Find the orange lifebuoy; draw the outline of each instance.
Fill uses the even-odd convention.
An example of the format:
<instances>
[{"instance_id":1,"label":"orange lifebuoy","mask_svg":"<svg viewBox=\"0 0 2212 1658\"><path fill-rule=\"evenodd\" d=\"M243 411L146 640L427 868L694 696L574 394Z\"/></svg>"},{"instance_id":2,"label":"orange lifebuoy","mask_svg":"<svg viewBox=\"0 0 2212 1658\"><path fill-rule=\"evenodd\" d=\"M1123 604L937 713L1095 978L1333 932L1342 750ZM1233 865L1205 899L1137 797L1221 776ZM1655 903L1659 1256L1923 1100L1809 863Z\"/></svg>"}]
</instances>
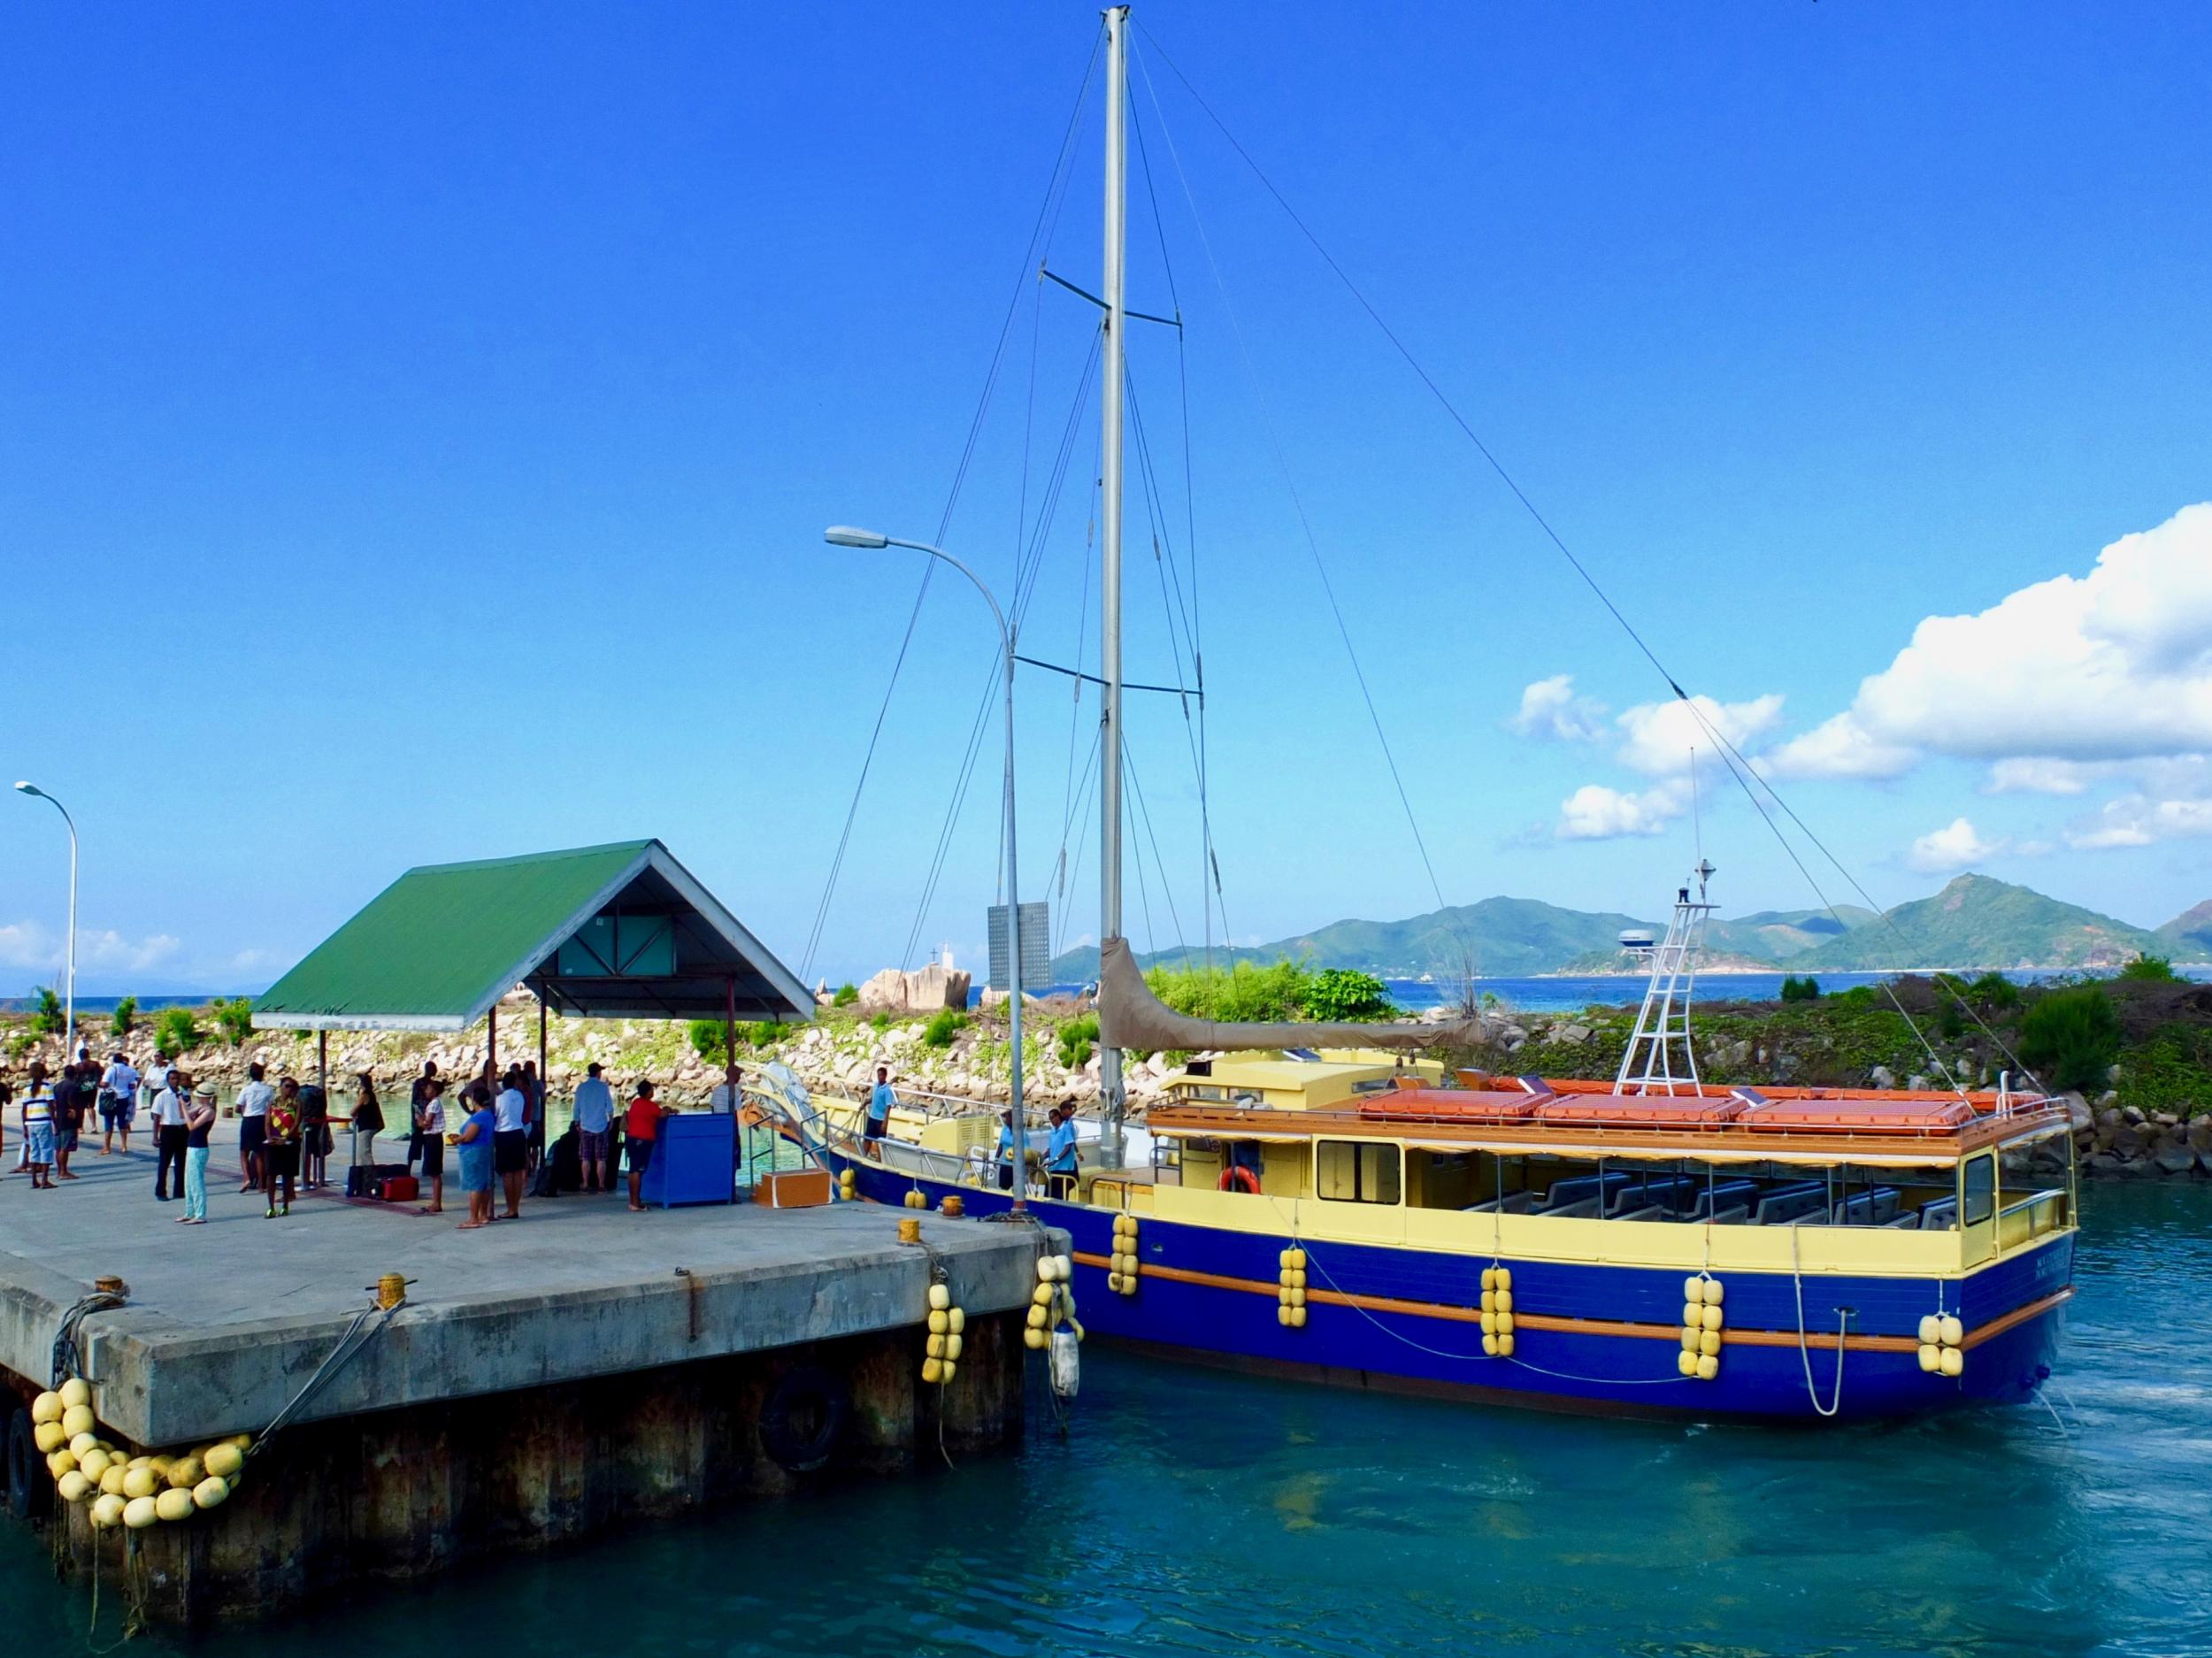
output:
<instances>
[{"instance_id":1,"label":"orange lifebuoy","mask_svg":"<svg viewBox=\"0 0 2212 1658\"><path fill-rule=\"evenodd\" d=\"M1217 1184L1217 1189L1224 1192L1239 1191L1256 1195L1262 1194L1259 1178L1250 1169L1241 1166L1233 1166L1223 1171Z\"/></svg>"}]
</instances>

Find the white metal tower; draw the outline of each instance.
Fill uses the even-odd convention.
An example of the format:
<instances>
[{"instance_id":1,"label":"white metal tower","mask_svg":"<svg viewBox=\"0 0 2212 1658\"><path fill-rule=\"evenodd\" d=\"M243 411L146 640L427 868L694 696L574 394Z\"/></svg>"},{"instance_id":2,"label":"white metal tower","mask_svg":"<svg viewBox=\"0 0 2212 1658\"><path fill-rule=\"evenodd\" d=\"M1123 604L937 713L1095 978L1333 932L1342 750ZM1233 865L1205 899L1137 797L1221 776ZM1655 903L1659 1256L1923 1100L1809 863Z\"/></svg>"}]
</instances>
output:
<instances>
[{"instance_id":1,"label":"white metal tower","mask_svg":"<svg viewBox=\"0 0 2212 1658\"><path fill-rule=\"evenodd\" d=\"M1650 973L1637 1021L1616 1078L1617 1089L1624 1094L1697 1092L1697 1071L1688 1017L1697 962L1702 949L1709 917L1717 907L1707 901L1706 887L1715 867L1702 858L1692 872L1694 886L1681 887L1665 937L1650 950Z\"/></svg>"}]
</instances>

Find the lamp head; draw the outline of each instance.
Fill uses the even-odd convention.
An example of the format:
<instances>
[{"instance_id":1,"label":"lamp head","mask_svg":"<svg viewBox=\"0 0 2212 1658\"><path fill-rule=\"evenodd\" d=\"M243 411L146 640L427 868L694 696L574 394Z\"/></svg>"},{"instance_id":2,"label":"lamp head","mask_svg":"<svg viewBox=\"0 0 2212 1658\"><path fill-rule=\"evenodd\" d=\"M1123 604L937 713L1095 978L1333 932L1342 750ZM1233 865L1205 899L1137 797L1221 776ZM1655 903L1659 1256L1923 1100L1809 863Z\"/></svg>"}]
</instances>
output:
<instances>
[{"instance_id":1,"label":"lamp head","mask_svg":"<svg viewBox=\"0 0 2212 1658\"><path fill-rule=\"evenodd\" d=\"M17 790L31 796L42 796L43 792L35 785L27 780L19 780L14 786Z\"/></svg>"},{"instance_id":2,"label":"lamp head","mask_svg":"<svg viewBox=\"0 0 2212 1658\"><path fill-rule=\"evenodd\" d=\"M889 546L888 537L879 533L845 526L833 526L825 531L824 539L829 544L850 548L879 549Z\"/></svg>"}]
</instances>

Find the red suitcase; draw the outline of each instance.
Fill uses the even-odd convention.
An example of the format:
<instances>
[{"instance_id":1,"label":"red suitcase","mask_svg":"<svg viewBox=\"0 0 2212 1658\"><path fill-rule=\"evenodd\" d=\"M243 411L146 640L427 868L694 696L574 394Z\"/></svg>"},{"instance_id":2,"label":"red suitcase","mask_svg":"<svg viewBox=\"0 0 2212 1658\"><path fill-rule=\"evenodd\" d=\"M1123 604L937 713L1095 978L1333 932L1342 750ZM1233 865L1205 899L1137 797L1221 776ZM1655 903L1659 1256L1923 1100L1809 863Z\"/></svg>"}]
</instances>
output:
<instances>
[{"instance_id":1,"label":"red suitcase","mask_svg":"<svg viewBox=\"0 0 2212 1658\"><path fill-rule=\"evenodd\" d=\"M380 1194L384 1201L390 1202L413 1201L419 1197L419 1186L417 1178L411 1175L396 1175L387 1177L382 1182Z\"/></svg>"}]
</instances>

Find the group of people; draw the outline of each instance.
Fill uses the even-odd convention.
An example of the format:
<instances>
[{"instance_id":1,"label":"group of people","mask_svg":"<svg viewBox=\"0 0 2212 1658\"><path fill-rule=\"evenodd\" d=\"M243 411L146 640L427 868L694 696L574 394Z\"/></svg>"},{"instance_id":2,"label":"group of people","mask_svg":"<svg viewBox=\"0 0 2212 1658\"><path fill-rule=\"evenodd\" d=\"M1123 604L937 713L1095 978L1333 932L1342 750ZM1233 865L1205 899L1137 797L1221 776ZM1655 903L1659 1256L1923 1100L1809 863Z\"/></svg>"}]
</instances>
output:
<instances>
[{"instance_id":1,"label":"group of people","mask_svg":"<svg viewBox=\"0 0 2212 1658\"><path fill-rule=\"evenodd\" d=\"M158 1048L141 1069L121 1050L103 1065L83 1046L55 1078L42 1060L31 1063L21 1097L0 1078L0 1123L11 1103L17 1108L22 1170L38 1190L81 1178L68 1166L95 1115L103 1127L101 1155L130 1155L130 1134L142 1109L153 1126L157 1201L183 1201L182 1224L203 1224L207 1217L207 1171L219 1100L214 1085L198 1082ZM457 1126L449 1123L446 1078L427 1061L410 1087L405 1166L427 1188L424 1213L442 1214L446 1152L450 1140L469 1209L464 1229L481 1227L495 1218L495 1193L504 1197L504 1218L518 1218L527 1182L548 1162L545 1086L534 1062L483 1069L460 1089ZM254 1062L236 1098L240 1192L263 1197L266 1219L288 1217L296 1194L326 1186L336 1128L325 1089L285 1074L271 1081L266 1065ZM644 1210L642 1187L668 1108L658 1101L654 1083L640 1079L620 1114L600 1063L593 1063L576 1091L572 1126L557 1148L561 1185L589 1194L626 1192L631 1210ZM364 1071L354 1076L354 1104L344 1119L356 1165L376 1163L376 1139L391 1132L373 1078ZM742 1104L741 1073L732 1064L710 1095L710 1109L735 1113ZM618 1164L626 1162L626 1184L617 1185Z\"/></svg>"},{"instance_id":2,"label":"group of people","mask_svg":"<svg viewBox=\"0 0 2212 1658\"><path fill-rule=\"evenodd\" d=\"M1080 1167L1078 1141L1076 1106L1070 1101L1052 1106L1047 1115L1048 1131L1041 1161L1048 1194L1056 1198L1071 1198L1078 1190ZM865 1152L880 1158L880 1141L887 1135L890 1113L898 1101L887 1066L879 1064L864 1112L862 1140ZM1010 1107L1002 1116L996 1150L997 1182L1001 1191L1015 1188L1015 1148L1018 1134L1024 1143L1024 1164L1034 1148L1033 1133L1017 1129L1015 1109Z\"/></svg>"}]
</instances>

